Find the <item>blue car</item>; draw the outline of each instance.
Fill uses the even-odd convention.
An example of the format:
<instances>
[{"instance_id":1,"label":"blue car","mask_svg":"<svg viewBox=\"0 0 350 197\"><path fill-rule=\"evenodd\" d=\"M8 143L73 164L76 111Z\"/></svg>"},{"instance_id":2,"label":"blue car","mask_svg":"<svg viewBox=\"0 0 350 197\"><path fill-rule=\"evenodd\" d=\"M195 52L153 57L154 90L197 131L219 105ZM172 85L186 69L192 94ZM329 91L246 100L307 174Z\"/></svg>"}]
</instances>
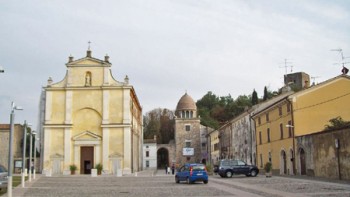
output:
<instances>
[{"instance_id":1,"label":"blue car","mask_svg":"<svg viewBox=\"0 0 350 197\"><path fill-rule=\"evenodd\" d=\"M180 181L185 181L189 184L199 181L202 182L202 180L204 184L207 184L208 182L208 176L205 165L204 164L200 164L195 163L191 164L186 164L180 168L179 169L176 173L175 177L175 181L176 183L180 183Z\"/></svg>"}]
</instances>

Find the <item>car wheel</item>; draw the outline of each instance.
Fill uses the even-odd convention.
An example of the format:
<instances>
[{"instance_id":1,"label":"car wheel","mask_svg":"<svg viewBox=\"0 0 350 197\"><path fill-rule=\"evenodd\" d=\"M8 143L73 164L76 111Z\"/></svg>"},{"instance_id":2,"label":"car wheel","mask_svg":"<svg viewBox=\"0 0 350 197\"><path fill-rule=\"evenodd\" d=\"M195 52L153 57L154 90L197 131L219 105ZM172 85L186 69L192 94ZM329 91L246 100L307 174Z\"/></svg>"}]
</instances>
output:
<instances>
[{"instance_id":1,"label":"car wheel","mask_svg":"<svg viewBox=\"0 0 350 197\"><path fill-rule=\"evenodd\" d=\"M226 171L226 177L231 178L233 174L232 173L231 171Z\"/></svg>"},{"instance_id":2,"label":"car wheel","mask_svg":"<svg viewBox=\"0 0 350 197\"><path fill-rule=\"evenodd\" d=\"M256 177L257 175L257 171L256 170L252 170L250 173L250 174L252 177Z\"/></svg>"},{"instance_id":3,"label":"car wheel","mask_svg":"<svg viewBox=\"0 0 350 197\"><path fill-rule=\"evenodd\" d=\"M178 183L180 182L178 178L179 177L175 177L175 182Z\"/></svg>"},{"instance_id":4,"label":"car wheel","mask_svg":"<svg viewBox=\"0 0 350 197\"><path fill-rule=\"evenodd\" d=\"M204 180L203 183L206 184L208 183L208 180Z\"/></svg>"}]
</instances>

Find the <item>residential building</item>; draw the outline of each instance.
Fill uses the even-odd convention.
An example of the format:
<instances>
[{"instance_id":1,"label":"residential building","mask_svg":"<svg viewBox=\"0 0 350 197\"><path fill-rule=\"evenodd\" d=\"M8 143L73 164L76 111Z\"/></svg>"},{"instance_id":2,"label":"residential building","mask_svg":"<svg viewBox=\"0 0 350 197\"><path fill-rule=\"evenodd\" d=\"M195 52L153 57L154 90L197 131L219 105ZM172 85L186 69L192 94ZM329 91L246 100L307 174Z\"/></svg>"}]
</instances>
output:
<instances>
[{"instance_id":1,"label":"residential building","mask_svg":"<svg viewBox=\"0 0 350 197\"><path fill-rule=\"evenodd\" d=\"M144 139L143 144L143 168L145 169L152 168L156 169L157 167L157 142L156 137L155 135L154 139Z\"/></svg>"},{"instance_id":2,"label":"residential building","mask_svg":"<svg viewBox=\"0 0 350 197\"><path fill-rule=\"evenodd\" d=\"M321 132L325 129L325 125L329 125L331 119L339 117L346 121L350 121L350 77L346 75L341 75L323 82L317 85L312 86L309 88L291 95L287 98L292 102L292 124L295 137L305 136ZM298 174L318 174L315 170L317 164L312 162L314 156L305 145L298 141L295 145L296 155L296 166ZM330 150L320 149L320 151L325 151L325 153L331 153ZM334 138L330 143L334 144ZM329 138L330 141L333 138Z\"/></svg>"},{"instance_id":3,"label":"residential building","mask_svg":"<svg viewBox=\"0 0 350 197\"><path fill-rule=\"evenodd\" d=\"M256 112L252 117L255 121L256 141L257 166L261 169L263 169L265 162L272 162L273 171L274 173L283 174L294 174L294 148L293 144L294 140L292 130L290 126L292 125L292 120L291 105L287 97L294 92L287 92L273 98L268 101L268 105Z\"/></svg>"}]
</instances>

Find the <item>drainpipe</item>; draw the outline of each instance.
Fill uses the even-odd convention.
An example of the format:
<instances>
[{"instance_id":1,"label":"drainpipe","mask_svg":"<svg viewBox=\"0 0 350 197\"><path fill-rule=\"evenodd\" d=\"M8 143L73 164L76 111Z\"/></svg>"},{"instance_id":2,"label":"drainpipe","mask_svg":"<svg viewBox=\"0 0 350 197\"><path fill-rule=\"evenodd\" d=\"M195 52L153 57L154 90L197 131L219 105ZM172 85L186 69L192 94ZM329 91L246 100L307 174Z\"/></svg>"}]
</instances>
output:
<instances>
[{"instance_id":1,"label":"drainpipe","mask_svg":"<svg viewBox=\"0 0 350 197\"><path fill-rule=\"evenodd\" d=\"M293 172L295 176L297 174L296 171L295 159L296 161L295 154L296 156L295 151L295 128L294 119L294 115L293 110L294 112L292 101L289 100L288 97L286 99L287 101L290 105L291 109L289 110L291 110L290 114L291 112L291 125L293 141L293 153L292 158L293 156L292 160L293 159L292 163L293 167Z\"/></svg>"},{"instance_id":2,"label":"drainpipe","mask_svg":"<svg viewBox=\"0 0 350 197\"><path fill-rule=\"evenodd\" d=\"M256 134L255 137L255 151L256 155L254 163L253 161L252 164L257 165L257 162L256 162L258 155L257 147L257 143ZM251 149L252 151L253 149L253 132L251 126L251 122L250 124L251 140ZM256 127L256 123L254 119L252 117L250 113L249 115L250 121L250 123L252 119L254 123L255 135L257 130ZM253 155L252 157L253 152L251 151L251 158L253 158Z\"/></svg>"}]
</instances>

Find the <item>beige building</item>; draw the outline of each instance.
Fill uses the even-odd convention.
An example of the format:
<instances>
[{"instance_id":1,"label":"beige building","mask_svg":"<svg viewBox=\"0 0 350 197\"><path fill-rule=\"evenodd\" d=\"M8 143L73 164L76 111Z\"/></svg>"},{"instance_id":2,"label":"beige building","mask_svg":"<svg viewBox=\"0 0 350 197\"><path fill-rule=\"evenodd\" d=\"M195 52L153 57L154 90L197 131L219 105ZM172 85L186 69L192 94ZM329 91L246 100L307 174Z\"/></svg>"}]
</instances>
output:
<instances>
[{"instance_id":1,"label":"beige building","mask_svg":"<svg viewBox=\"0 0 350 197\"><path fill-rule=\"evenodd\" d=\"M15 173L19 173L20 169L21 169L22 153L23 153L22 148L23 130L24 132L23 126L19 124L14 124L13 143L12 141L13 147L12 146L13 154L13 159L14 163L13 164ZM9 138L10 124L0 124L0 164L8 168L8 164L9 144Z\"/></svg>"},{"instance_id":2,"label":"beige building","mask_svg":"<svg viewBox=\"0 0 350 197\"><path fill-rule=\"evenodd\" d=\"M89 49L86 57L76 60L71 56L66 64L67 70L65 78L55 84L50 77L44 91L45 105L42 144L43 142L43 173L50 174L69 174L69 166L75 164L78 168L76 173L85 174L90 174L92 169L98 164L103 164L103 173L122 175L123 174L129 174L141 170L142 166L142 141L143 137L142 122L142 109L135 92L133 86L129 84L129 80L127 75L122 83L114 79L111 72L111 64L107 55L104 60L93 58Z\"/></svg>"}]
</instances>

